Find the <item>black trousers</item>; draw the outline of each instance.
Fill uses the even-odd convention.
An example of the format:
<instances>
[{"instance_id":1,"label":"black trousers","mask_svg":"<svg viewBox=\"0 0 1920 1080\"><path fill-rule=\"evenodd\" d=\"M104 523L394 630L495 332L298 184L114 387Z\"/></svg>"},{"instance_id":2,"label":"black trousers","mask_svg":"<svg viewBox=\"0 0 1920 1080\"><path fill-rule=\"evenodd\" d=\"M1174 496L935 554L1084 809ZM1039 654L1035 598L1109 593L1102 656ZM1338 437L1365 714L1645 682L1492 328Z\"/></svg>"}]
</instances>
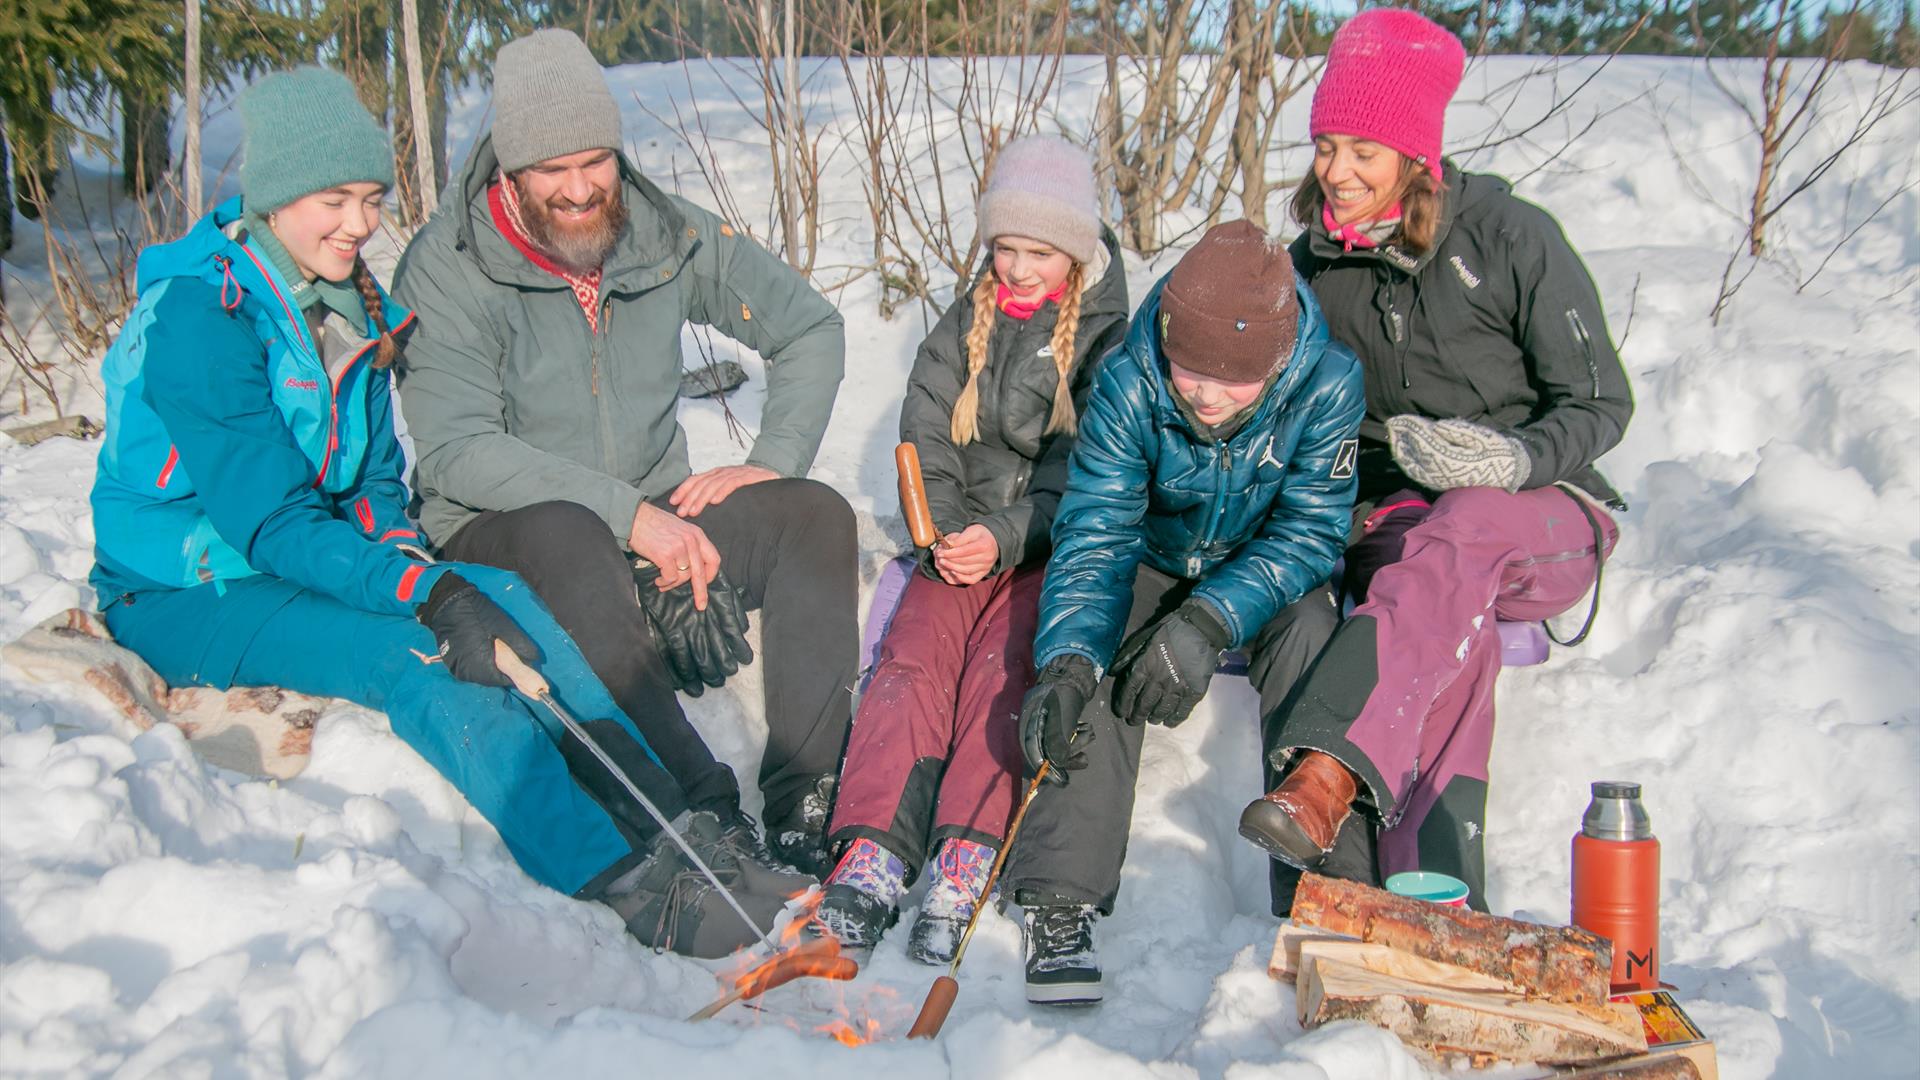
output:
<instances>
[{"instance_id":1,"label":"black trousers","mask_svg":"<svg viewBox=\"0 0 1920 1080\"><path fill-rule=\"evenodd\" d=\"M845 500L828 486L806 479L781 479L741 487L694 518L720 553L723 573L743 592L762 634L754 663L765 665L765 714L769 732L759 778L768 822L785 818L818 777L836 774L849 730L858 645L855 519ZM536 591L642 734L694 809L729 809L738 804L740 788L730 768L716 760L680 707L673 684L636 597L630 554L596 514L574 503L554 501L512 510L485 512L461 528L444 546L445 557L517 571Z\"/></svg>"},{"instance_id":2,"label":"black trousers","mask_svg":"<svg viewBox=\"0 0 1920 1080\"><path fill-rule=\"evenodd\" d=\"M1067 786L1042 785L1008 854L1007 874L1016 902L1025 906L1061 900L1095 905L1106 915L1113 911L1126 851L1145 725L1135 726L1115 717L1111 704L1113 677L1103 678L1084 714L1095 736L1086 747L1088 767L1073 772ZM1339 617L1331 591L1323 585L1279 613L1249 642L1249 679L1260 695L1263 747L1273 745L1276 708L1332 635ZM1126 636L1168 615L1183 602L1196 583L1141 566L1136 574Z\"/></svg>"}]
</instances>

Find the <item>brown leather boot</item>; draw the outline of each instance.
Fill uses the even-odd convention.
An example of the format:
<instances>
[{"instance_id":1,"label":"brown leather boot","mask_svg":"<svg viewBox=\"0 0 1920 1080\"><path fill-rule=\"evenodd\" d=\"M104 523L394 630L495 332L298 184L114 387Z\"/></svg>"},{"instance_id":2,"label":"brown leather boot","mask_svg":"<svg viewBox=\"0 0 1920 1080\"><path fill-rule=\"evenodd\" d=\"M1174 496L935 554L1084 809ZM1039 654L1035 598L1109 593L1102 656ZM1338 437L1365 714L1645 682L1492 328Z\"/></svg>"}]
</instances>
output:
<instances>
[{"instance_id":1,"label":"brown leather boot","mask_svg":"<svg viewBox=\"0 0 1920 1080\"><path fill-rule=\"evenodd\" d=\"M1337 759L1319 750L1305 753L1275 790L1249 804L1240 818L1239 833L1275 858L1304 870L1316 868L1331 850L1357 793L1357 779Z\"/></svg>"}]
</instances>

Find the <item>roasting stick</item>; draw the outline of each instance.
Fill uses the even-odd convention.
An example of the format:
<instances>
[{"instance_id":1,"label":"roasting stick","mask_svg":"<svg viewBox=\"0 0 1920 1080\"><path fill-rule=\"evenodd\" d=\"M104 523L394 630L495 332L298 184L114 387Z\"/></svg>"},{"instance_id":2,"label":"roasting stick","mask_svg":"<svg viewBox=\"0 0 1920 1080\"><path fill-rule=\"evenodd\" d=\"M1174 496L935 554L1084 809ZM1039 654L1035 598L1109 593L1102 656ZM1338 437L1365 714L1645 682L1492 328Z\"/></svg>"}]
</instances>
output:
<instances>
[{"instance_id":1,"label":"roasting stick","mask_svg":"<svg viewBox=\"0 0 1920 1080\"><path fill-rule=\"evenodd\" d=\"M737 1001L758 997L768 991L802 977L819 977L836 981L850 981L858 972L858 965L852 958L839 955L837 942L826 938L801 944L769 959L736 980L731 988L713 1002L688 1017L688 1021L702 1021L710 1018Z\"/></svg>"},{"instance_id":2,"label":"roasting stick","mask_svg":"<svg viewBox=\"0 0 1920 1080\"><path fill-rule=\"evenodd\" d=\"M956 976L979 919L988 903L1027 810L1052 766L1050 761L1043 761L1030 782L1015 813L974 910L965 927L947 973L936 978L908 1034L909 1038L932 1038L939 1033L955 1002L959 989Z\"/></svg>"}]
</instances>

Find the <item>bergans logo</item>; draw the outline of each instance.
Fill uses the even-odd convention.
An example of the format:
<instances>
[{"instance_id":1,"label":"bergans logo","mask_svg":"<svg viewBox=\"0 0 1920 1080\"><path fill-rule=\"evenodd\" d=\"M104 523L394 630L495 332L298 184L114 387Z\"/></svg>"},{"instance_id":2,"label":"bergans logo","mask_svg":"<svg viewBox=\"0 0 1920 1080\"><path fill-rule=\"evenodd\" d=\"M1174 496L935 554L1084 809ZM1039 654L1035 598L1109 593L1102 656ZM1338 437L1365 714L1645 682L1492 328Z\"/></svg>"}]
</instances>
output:
<instances>
[{"instance_id":1,"label":"bergans logo","mask_svg":"<svg viewBox=\"0 0 1920 1080\"><path fill-rule=\"evenodd\" d=\"M1450 264L1455 270L1458 277L1471 289L1479 286L1481 279L1466 267L1459 255L1455 255L1449 259Z\"/></svg>"},{"instance_id":2,"label":"bergans logo","mask_svg":"<svg viewBox=\"0 0 1920 1080\"><path fill-rule=\"evenodd\" d=\"M317 391L318 387L317 380L304 380L288 377L283 384L287 389Z\"/></svg>"}]
</instances>

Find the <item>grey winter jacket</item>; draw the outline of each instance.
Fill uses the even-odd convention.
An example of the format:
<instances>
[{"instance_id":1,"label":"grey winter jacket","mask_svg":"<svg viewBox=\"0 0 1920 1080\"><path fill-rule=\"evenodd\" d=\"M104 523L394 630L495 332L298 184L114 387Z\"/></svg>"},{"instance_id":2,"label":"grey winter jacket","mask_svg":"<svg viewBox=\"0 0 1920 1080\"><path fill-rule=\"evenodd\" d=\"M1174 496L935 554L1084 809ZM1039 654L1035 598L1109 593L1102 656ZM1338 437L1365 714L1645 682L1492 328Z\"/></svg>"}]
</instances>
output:
<instances>
[{"instance_id":1,"label":"grey winter jacket","mask_svg":"<svg viewBox=\"0 0 1920 1080\"><path fill-rule=\"evenodd\" d=\"M433 543L442 545L479 511L513 509L556 498L576 502L596 512L624 542L641 499L668 493L690 474L685 435L677 421L682 329L688 321L712 326L764 356L769 382L762 424L747 461L786 476L804 475L817 452L844 368L842 317L801 276L714 215L647 182L621 155L619 164L631 222L604 266L598 333L592 331L567 282L531 263L497 228L487 198L497 161L488 137L478 144L448 198L409 246L396 271L394 291L420 318L399 380L403 413L418 454L414 482L421 499L420 522Z\"/></svg>"},{"instance_id":2,"label":"grey winter jacket","mask_svg":"<svg viewBox=\"0 0 1920 1080\"><path fill-rule=\"evenodd\" d=\"M1603 499L1617 497L1592 463L1620 440L1634 404L1591 277L1551 215L1510 193L1510 184L1496 176L1461 172L1447 160L1445 205L1436 247L1417 257L1392 245L1346 252L1316 223L1294 240L1290 250L1299 273L1314 287L1333 337L1353 349L1364 365L1367 412L1361 427L1360 498L1363 502L1415 485L1399 473L1388 450L1384 420L1401 414L1468 419L1517 436L1532 459L1527 489L1567 480Z\"/></svg>"},{"instance_id":3,"label":"grey winter jacket","mask_svg":"<svg viewBox=\"0 0 1920 1080\"><path fill-rule=\"evenodd\" d=\"M973 324L972 288L961 291L918 349L901 412L900 438L917 445L933 520L944 534L978 522L998 540L1000 554L995 572L1044 558L1050 549L1049 530L1066 478L1072 438L1045 434L1060 376L1050 346L1060 308L1051 302L1024 321L996 311L987 363L980 373L977 438L962 447L953 443L950 420L967 378L965 339ZM1077 412L1082 408L1100 358L1126 336L1128 309L1125 273L1116 236L1105 230L1107 265L1100 279L1083 294L1068 377Z\"/></svg>"}]
</instances>

